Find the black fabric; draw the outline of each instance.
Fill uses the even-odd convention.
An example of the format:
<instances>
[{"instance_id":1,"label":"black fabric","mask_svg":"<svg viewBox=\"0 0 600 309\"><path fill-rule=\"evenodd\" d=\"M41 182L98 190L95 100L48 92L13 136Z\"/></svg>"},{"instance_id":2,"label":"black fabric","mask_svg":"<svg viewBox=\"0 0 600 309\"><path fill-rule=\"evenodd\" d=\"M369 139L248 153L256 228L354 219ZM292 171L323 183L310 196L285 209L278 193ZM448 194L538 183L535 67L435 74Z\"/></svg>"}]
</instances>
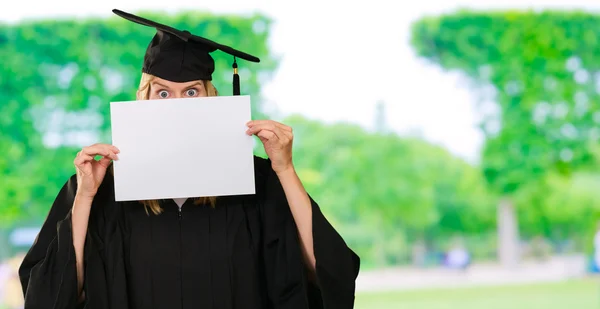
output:
<instances>
[{"instance_id":1,"label":"black fabric","mask_svg":"<svg viewBox=\"0 0 600 309\"><path fill-rule=\"evenodd\" d=\"M75 255L72 240L70 213L77 186L76 180L73 176L60 191L34 244L26 256L19 271L25 299L25 308L99 308L186 308L252 309L283 308L353 308L355 283L361 261L328 222L312 198L314 250L317 263L315 283L307 279L307 270L303 261L296 227L280 183L271 168L270 161L255 157L256 195L218 197L216 207L195 204L189 199L180 210L172 200L161 201L164 212L159 215L148 215L142 205L136 202L115 202L113 177L108 172L93 202L85 248L85 303L77 305L77 285Z\"/></svg>"},{"instance_id":2,"label":"black fabric","mask_svg":"<svg viewBox=\"0 0 600 309\"><path fill-rule=\"evenodd\" d=\"M212 75L214 71L214 60L210 54L216 50L220 50L233 56L242 59L253 62L260 62L259 58L233 48L199 36L192 34L188 31L184 30L179 30L169 26L138 16L114 8L113 13L130 21L143 25L155 28L157 32L148 45L145 55L142 70L144 72L174 82L187 82L197 80L212 80Z\"/></svg>"}]
</instances>

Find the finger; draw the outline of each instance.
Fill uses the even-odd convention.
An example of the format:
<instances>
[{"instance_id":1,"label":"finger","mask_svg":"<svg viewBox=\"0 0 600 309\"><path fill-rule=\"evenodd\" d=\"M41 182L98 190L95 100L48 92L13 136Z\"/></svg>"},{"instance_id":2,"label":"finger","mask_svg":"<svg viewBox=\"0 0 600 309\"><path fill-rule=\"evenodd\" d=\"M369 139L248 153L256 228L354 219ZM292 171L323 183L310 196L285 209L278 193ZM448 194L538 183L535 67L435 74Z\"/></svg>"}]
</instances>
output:
<instances>
[{"instance_id":1,"label":"finger","mask_svg":"<svg viewBox=\"0 0 600 309\"><path fill-rule=\"evenodd\" d=\"M288 126L278 122L271 120L254 120L247 123L248 126L254 126L264 124L271 124L279 128L284 131L292 132L292 128Z\"/></svg>"},{"instance_id":2,"label":"finger","mask_svg":"<svg viewBox=\"0 0 600 309\"><path fill-rule=\"evenodd\" d=\"M263 144L267 143L268 141L266 138L260 137L259 138Z\"/></svg>"},{"instance_id":3,"label":"finger","mask_svg":"<svg viewBox=\"0 0 600 309\"><path fill-rule=\"evenodd\" d=\"M257 123L249 125L249 128L268 128L273 129L277 127L275 123L271 122L259 122L261 123Z\"/></svg>"},{"instance_id":4,"label":"finger","mask_svg":"<svg viewBox=\"0 0 600 309\"><path fill-rule=\"evenodd\" d=\"M277 127L273 124L267 123L259 125L257 125L250 128L246 131L250 134L255 134L261 131L262 130L266 130L270 131L274 133L279 137L283 137L283 132Z\"/></svg>"},{"instance_id":5,"label":"finger","mask_svg":"<svg viewBox=\"0 0 600 309\"><path fill-rule=\"evenodd\" d=\"M107 144L95 144L94 147L98 147L100 149L107 150L103 153L99 153L95 154L100 156L107 157L113 160L117 160L119 159L117 154L120 153L120 149L115 146Z\"/></svg>"},{"instance_id":6,"label":"finger","mask_svg":"<svg viewBox=\"0 0 600 309\"><path fill-rule=\"evenodd\" d=\"M94 158L93 156L81 153L75 158L74 163L75 166L80 166L85 163L88 162L90 162L95 159Z\"/></svg>"},{"instance_id":7,"label":"finger","mask_svg":"<svg viewBox=\"0 0 600 309\"><path fill-rule=\"evenodd\" d=\"M91 146L85 147L82 149L82 153L88 155L94 156L98 155L111 158L117 161L118 157L113 149L114 146L103 144L96 144Z\"/></svg>"},{"instance_id":8,"label":"finger","mask_svg":"<svg viewBox=\"0 0 600 309\"><path fill-rule=\"evenodd\" d=\"M97 155L108 156L111 152L111 150L107 146L99 144L94 144L96 145L93 145L82 148L81 152L84 154L93 156Z\"/></svg>"},{"instance_id":9,"label":"finger","mask_svg":"<svg viewBox=\"0 0 600 309\"><path fill-rule=\"evenodd\" d=\"M115 154L120 153L120 149L115 146L110 144L98 143L93 145L96 146L106 147L113 151Z\"/></svg>"},{"instance_id":10,"label":"finger","mask_svg":"<svg viewBox=\"0 0 600 309\"><path fill-rule=\"evenodd\" d=\"M250 135L256 134L262 130L268 129L263 125L262 126L258 125L260 126L253 126L248 128L246 132Z\"/></svg>"},{"instance_id":11,"label":"finger","mask_svg":"<svg viewBox=\"0 0 600 309\"><path fill-rule=\"evenodd\" d=\"M283 144L286 144L292 141L293 137L291 132L284 131L279 129L279 127L270 125L271 124L264 124L263 126L267 127L261 130L265 130L273 132L277 138L277 140Z\"/></svg>"},{"instance_id":12,"label":"finger","mask_svg":"<svg viewBox=\"0 0 600 309\"><path fill-rule=\"evenodd\" d=\"M283 134L281 133L277 134L277 130L273 130L266 128L254 128L251 130L249 130L249 135L256 135L260 137L260 136L265 136L265 133L262 133L262 135L260 135L262 131L263 132L269 132L272 134L268 134L270 140L272 140L275 138L279 139L281 134L282 136Z\"/></svg>"},{"instance_id":13,"label":"finger","mask_svg":"<svg viewBox=\"0 0 600 309\"><path fill-rule=\"evenodd\" d=\"M286 144L289 139L288 133L280 128L279 126L274 126L276 127L272 130L280 141Z\"/></svg>"},{"instance_id":14,"label":"finger","mask_svg":"<svg viewBox=\"0 0 600 309\"><path fill-rule=\"evenodd\" d=\"M269 141L273 141L277 139L277 136L272 131L266 130L262 130L256 134L263 142L266 140ZM263 140L264 138L265 140Z\"/></svg>"},{"instance_id":15,"label":"finger","mask_svg":"<svg viewBox=\"0 0 600 309\"><path fill-rule=\"evenodd\" d=\"M255 120L257 121L252 121L247 125L252 126L261 125L265 124L272 125L284 131L292 132L292 128L288 126L278 122L271 120Z\"/></svg>"},{"instance_id":16,"label":"finger","mask_svg":"<svg viewBox=\"0 0 600 309\"><path fill-rule=\"evenodd\" d=\"M106 157L103 157L99 160L99 164L105 168L108 168L110 165L112 160L111 159Z\"/></svg>"}]
</instances>

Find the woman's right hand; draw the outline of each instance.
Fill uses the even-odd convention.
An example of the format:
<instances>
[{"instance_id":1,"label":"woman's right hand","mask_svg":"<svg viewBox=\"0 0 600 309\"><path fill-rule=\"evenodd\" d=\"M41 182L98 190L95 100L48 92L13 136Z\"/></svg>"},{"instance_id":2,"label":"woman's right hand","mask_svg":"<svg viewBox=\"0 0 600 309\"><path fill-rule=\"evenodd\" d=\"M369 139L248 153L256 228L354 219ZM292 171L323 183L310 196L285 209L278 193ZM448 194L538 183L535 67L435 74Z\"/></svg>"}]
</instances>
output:
<instances>
[{"instance_id":1,"label":"woman's right hand","mask_svg":"<svg viewBox=\"0 0 600 309\"><path fill-rule=\"evenodd\" d=\"M83 148L77 155L74 162L76 169L78 187L77 190L77 195L84 198L93 198L103 180L107 170L112 160L118 160L119 149L114 146L106 144L96 144ZM102 156L101 160L96 160L94 156Z\"/></svg>"}]
</instances>

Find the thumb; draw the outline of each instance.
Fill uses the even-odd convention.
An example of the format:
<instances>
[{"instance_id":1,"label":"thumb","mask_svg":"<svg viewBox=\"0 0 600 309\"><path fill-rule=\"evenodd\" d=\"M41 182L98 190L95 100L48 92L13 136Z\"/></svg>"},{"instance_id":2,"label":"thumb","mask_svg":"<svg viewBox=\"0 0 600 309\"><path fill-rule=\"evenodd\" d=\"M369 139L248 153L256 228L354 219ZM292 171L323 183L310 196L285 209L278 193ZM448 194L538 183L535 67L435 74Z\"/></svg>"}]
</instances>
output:
<instances>
[{"instance_id":1,"label":"thumb","mask_svg":"<svg viewBox=\"0 0 600 309\"><path fill-rule=\"evenodd\" d=\"M99 165L105 168L108 168L111 162L111 159L107 157L102 157L98 162Z\"/></svg>"}]
</instances>

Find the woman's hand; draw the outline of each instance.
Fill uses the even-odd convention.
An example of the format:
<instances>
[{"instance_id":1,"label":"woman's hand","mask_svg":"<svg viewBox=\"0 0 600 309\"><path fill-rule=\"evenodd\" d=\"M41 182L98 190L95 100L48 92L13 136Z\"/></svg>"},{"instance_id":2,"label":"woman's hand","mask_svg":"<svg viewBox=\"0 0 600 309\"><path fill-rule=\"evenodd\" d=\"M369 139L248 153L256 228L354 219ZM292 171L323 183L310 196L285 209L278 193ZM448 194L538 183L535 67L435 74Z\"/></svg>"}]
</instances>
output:
<instances>
[{"instance_id":1,"label":"woman's hand","mask_svg":"<svg viewBox=\"0 0 600 309\"><path fill-rule=\"evenodd\" d=\"M257 120L248 122L247 125L249 128L246 133L249 135L257 135L263 144L265 151L272 163L273 170L277 173L283 172L293 167L292 158L292 147L293 137L292 128L283 124L270 120Z\"/></svg>"},{"instance_id":2,"label":"woman's hand","mask_svg":"<svg viewBox=\"0 0 600 309\"><path fill-rule=\"evenodd\" d=\"M76 170L78 187L77 194L80 197L93 199L98 189L104 178L106 171L112 160L117 160L118 158L119 149L114 146L106 144L95 144L84 148L77 154L74 163ZM103 157L99 160L95 160L95 156L99 156L98 155Z\"/></svg>"}]
</instances>

